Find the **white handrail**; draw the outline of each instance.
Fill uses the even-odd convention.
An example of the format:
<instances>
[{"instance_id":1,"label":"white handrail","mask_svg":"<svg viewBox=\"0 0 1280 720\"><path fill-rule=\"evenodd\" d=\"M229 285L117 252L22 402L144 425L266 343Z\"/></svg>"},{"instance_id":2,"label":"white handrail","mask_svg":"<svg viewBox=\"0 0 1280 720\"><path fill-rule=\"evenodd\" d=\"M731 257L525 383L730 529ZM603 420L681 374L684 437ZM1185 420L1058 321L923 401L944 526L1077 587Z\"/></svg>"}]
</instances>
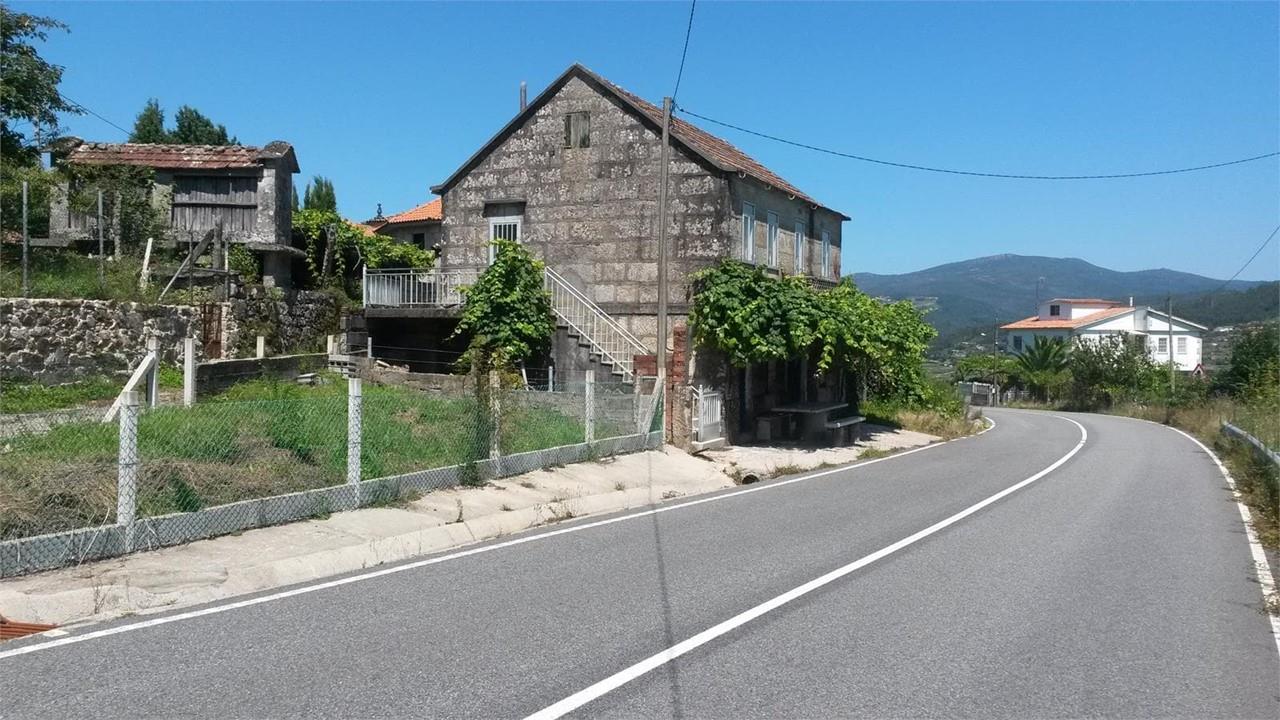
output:
<instances>
[{"instance_id":1,"label":"white handrail","mask_svg":"<svg viewBox=\"0 0 1280 720\"><path fill-rule=\"evenodd\" d=\"M600 355L603 360L613 365L627 381L635 376L634 356L650 354L649 350L636 338L582 293L552 270L545 269L546 286L551 296L553 310L558 317L589 344L592 351Z\"/></svg>"}]
</instances>

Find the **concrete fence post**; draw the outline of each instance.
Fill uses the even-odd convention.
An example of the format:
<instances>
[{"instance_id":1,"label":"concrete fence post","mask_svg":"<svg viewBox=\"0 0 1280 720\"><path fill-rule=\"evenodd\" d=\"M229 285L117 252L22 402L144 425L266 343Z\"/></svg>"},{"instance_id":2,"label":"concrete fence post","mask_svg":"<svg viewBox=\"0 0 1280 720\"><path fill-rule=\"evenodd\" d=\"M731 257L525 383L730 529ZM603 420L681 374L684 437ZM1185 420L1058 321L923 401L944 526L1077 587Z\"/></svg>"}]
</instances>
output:
<instances>
[{"instance_id":1,"label":"concrete fence post","mask_svg":"<svg viewBox=\"0 0 1280 720\"><path fill-rule=\"evenodd\" d=\"M554 392L554 375L555 369L554 365L549 365L548 370L548 392Z\"/></svg>"},{"instance_id":2,"label":"concrete fence post","mask_svg":"<svg viewBox=\"0 0 1280 720\"><path fill-rule=\"evenodd\" d=\"M159 339L156 335L149 336L146 342L147 352L153 355L155 360L146 376L146 399L148 407L155 408L158 404L158 382L160 362Z\"/></svg>"},{"instance_id":3,"label":"concrete fence post","mask_svg":"<svg viewBox=\"0 0 1280 720\"><path fill-rule=\"evenodd\" d=\"M374 350L373 339L371 335L368 335L366 339L366 355L371 361L374 356Z\"/></svg>"},{"instance_id":4,"label":"concrete fence post","mask_svg":"<svg viewBox=\"0 0 1280 720\"><path fill-rule=\"evenodd\" d=\"M195 382L195 338L188 337L184 339L183 352L183 405L188 408L194 405L196 395Z\"/></svg>"},{"instance_id":5,"label":"concrete fence post","mask_svg":"<svg viewBox=\"0 0 1280 720\"><path fill-rule=\"evenodd\" d=\"M118 418L119 427L117 465L117 499L116 522L124 531L124 552L131 552L134 548L134 537L136 514L138 455L138 420L141 409L142 398L137 391L122 392L122 400Z\"/></svg>"},{"instance_id":6,"label":"concrete fence post","mask_svg":"<svg viewBox=\"0 0 1280 720\"><path fill-rule=\"evenodd\" d=\"M494 461L495 477L497 473L497 464L501 454L500 441L500 419L501 413L499 393L499 377L496 370L490 370L488 378L489 386L489 397L491 429L490 436L490 459Z\"/></svg>"},{"instance_id":7,"label":"concrete fence post","mask_svg":"<svg viewBox=\"0 0 1280 720\"><path fill-rule=\"evenodd\" d=\"M265 337L259 334L256 338L256 358L263 358L266 356Z\"/></svg>"},{"instance_id":8,"label":"concrete fence post","mask_svg":"<svg viewBox=\"0 0 1280 720\"><path fill-rule=\"evenodd\" d=\"M331 355L336 353L336 336L332 334L326 335L326 354Z\"/></svg>"},{"instance_id":9,"label":"concrete fence post","mask_svg":"<svg viewBox=\"0 0 1280 720\"><path fill-rule=\"evenodd\" d=\"M348 378L348 439L347 462L347 482L352 483L358 483L361 479L362 416L362 382L360 377L354 376Z\"/></svg>"},{"instance_id":10,"label":"concrete fence post","mask_svg":"<svg viewBox=\"0 0 1280 720\"><path fill-rule=\"evenodd\" d=\"M584 393L585 401L584 424L585 422L584 434L585 442L590 443L594 441L595 435L595 374L594 370L587 370L585 374L585 391Z\"/></svg>"}]
</instances>

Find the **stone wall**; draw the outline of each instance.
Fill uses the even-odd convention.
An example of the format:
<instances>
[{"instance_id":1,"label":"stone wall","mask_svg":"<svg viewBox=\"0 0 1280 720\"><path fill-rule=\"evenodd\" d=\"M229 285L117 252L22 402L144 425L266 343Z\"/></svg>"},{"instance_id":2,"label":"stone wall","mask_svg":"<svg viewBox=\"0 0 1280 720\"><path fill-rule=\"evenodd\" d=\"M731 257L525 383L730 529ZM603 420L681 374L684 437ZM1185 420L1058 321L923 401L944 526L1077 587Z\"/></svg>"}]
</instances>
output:
<instances>
[{"instance_id":1,"label":"stone wall","mask_svg":"<svg viewBox=\"0 0 1280 720\"><path fill-rule=\"evenodd\" d=\"M325 336L339 332L341 307L337 298L330 293L313 291L284 291L256 287L250 288L247 298L223 303L223 357L252 357L256 352L256 337L260 334L266 337L267 354L272 355L325 351Z\"/></svg>"},{"instance_id":2,"label":"stone wall","mask_svg":"<svg viewBox=\"0 0 1280 720\"><path fill-rule=\"evenodd\" d=\"M136 365L145 353L147 337L159 337L162 362L180 362L184 338L198 330L198 309L190 306L151 305L98 300L24 299L0 298L0 376L4 379L36 380L53 383L81 379L89 375L123 373Z\"/></svg>"}]
</instances>

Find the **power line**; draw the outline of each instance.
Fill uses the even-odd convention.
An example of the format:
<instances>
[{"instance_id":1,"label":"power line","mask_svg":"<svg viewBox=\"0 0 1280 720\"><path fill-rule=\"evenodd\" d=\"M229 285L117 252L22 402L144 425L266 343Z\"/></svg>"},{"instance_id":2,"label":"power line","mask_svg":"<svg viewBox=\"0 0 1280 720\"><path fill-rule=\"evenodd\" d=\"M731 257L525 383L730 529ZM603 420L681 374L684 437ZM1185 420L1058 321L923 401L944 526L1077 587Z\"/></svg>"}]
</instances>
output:
<instances>
[{"instance_id":1,"label":"power line","mask_svg":"<svg viewBox=\"0 0 1280 720\"><path fill-rule=\"evenodd\" d=\"M673 103L678 94L678 92L681 82L691 35L692 24L697 0L692 0L690 7L685 39L677 78L672 95Z\"/></svg>"},{"instance_id":2,"label":"power line","mask_svg":"<svg viewBox=\"0 0 1280 720\"><path fill-rule=\"evenodd\" d=\"M73 100L60 92L59 93L60 97L65 101L70 104L123 132L127 136L131 134L130 131L115 123L84 105Z\"/></svg>"},{"instance_id":3,"label":"power line","mask_svg":"<svg viewBox=\"0 0 1280 720\"><path fill-rule=\"evenodd\" d=\"M907 169L957 175L993 178L1033 180L1087 180L1131 178L1178 174L1230 166L1280 156L1280 151L1266 153L1250 157L1212 164L1167 170L1111 174L1077 175L1043 175L995 173L941 168L888 161L834 150L786 139L718 120L693 112L681 107L678 112L718 125L781 143L836 156L876 164Z\"/></svg>"},{"instance_id":4,"label":"power line","mask_svg":"<svg viewBox=\"0 0 1280 720\"><path fill-rule=\"evenodd\" d=\"M1277 226L1257 249L1249 259L1234 274L1215 289L1208 295L1215 295L1237 278L1258 256L1262 251L1280 231L1280 225Z\"/></svg>"}]
</instances>

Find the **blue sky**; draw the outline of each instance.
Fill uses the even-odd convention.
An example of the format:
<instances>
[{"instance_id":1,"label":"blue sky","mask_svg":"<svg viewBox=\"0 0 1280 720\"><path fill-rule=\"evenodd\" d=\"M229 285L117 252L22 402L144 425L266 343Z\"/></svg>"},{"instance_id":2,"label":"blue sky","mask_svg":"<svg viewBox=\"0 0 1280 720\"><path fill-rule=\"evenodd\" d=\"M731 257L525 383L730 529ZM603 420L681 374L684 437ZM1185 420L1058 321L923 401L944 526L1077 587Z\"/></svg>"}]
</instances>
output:
<instances>
[{"instance_id":1,"label":"blue sky","mask_svg":"<svg viewBox=\"0 0 1280 720\"><path fill-rule=\"evenodd\" d=\"M699 2L679 103L695 112L815 145L908 163L1009 173L1084 174L1151 170L1211 163L1280 149L1280 64L1277 3L899 3L731 3ZM169 110L193 104L251 145L286 138L296 146L304 179L318 173L334 179L342 212L354 218L370 217L379 201L389 213L416 205L516 112L519 81L528 81L531 98L575 60L655 102L672 91L688 14L688 3L181 3L26 3L13 6L64 20L72 33L50 37L43 54L66 67L64 94L126 128L149 96ZM845 271L903 272L950 261L1005 252L1077 257L1120 270L1167 267L1225 278L1236 270L1280 221L1280 160L1178 176L1074 183L962 178L874 166L821 155L706 125L808 192L854 218L845 228ZM121 140L121 132L89 115L66 120L69 132L92 140ZM1280 277L1280 237L1240 276L1248 280Z\"/></svg>"}]
</instances>

